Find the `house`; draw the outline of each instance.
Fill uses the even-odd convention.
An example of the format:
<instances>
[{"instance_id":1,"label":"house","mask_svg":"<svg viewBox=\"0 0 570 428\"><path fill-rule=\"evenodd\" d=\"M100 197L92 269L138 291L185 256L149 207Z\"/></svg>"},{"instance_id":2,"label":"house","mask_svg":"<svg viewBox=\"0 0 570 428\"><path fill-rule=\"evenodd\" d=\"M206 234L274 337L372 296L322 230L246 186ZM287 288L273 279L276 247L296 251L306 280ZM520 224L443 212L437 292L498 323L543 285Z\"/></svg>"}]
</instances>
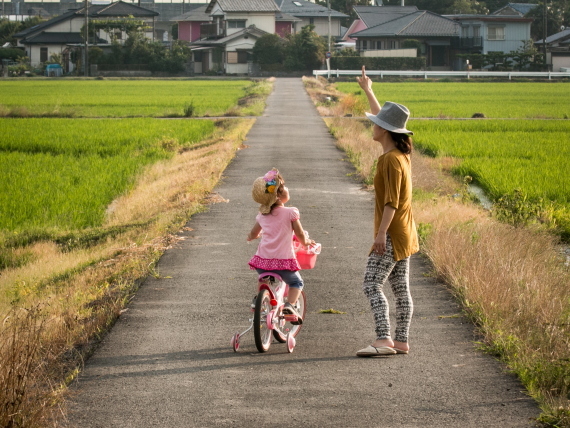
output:
<instances>
[{"instance_id":1,"label":"house","mask_svg":"<svg viewBox=\"0 0 570 428\"><path fill-rule=\"evenodd\" d=\"M566 69L570 69L570 29L563 29L563 30L546 38L546 50L547 54L546 56L547 64L549 64L552 71L563 71L562 68ZM541 52L544 48L544 38L535 42L535 45Z\"/></svg>"},{"instance_id":2,"label":"house","mask_svg":"<svg viewBox=\"0 0 570 428\"><path fill-rule=\"evenodd\" d=\"M179 24L179 39L191 42L193 69L194 73L203 73L213 71L230 74L249 74L252 53L256 40L265 34L277 34L283 37L289 34L295 34L305 24L318 26L324 34L329 35L329 9L303 0L294 1L286 0L212 0L207 4L201 5L190 11L173 19ZM346 17L346 15L330 10L331 36L337 37L341 35L340 19ZM326 21L326 32L323 28Z\"/></svg>"},{"instance_id":3,"label":"house","mask_svg":"<svg viewBox=\"0 0 570 428\"><path fill-rule=\"evenodd\" d=\"M201 39L201 24L210 24L213 19L206 11L208 3L204 3L202 4L192 4L189 11L181 15L172 18L173 21L178 23L178 39L190 42Z\"/></svg>"},{"instance_id":4,"label":"house","mask_svg":"<svg viewBox=\"0 0 570 428\"><path fill-rule=\"evenodd\" d=\"M85 43L82 36L81 31L85 23L85 7L79 9L71 10L56 17L15 34L14 37L17 41L17 47L23 47L30 60L32 66L37 67L49 60L52 55L62 55L66 73L73 70L73 65L70 58L72 51L82 49ZM150 28L146 33L147 38L153 38L154 30L153 22L158 13L121 1L103 5L89 5L88 10L88 20L106 20L132 17L144 20ZM116 29L112 36L102 30L98 30L94 40L89 42L101 46L110 46L112 37L122 40L126 39L126 33Z\"/></svg>"},{"instance_id":5,"label":"house","mask_svg":"<svg viewBox=\"0 0 570 428\"><path fill-rule=\"evenodd\" d=\"M353 32L347 32L346 39L356 39L356 50L364 56L394 56L392 51L396 51L398 56L408 56L407 52L401 52L406 40L415 40L419 42L419 53L426 57L426 65L433 70L447 70L451 68L453 48L452 47L452 40L460 36L460 25L455 21L431 12L418 10L415 6L410 7L386 6L366 6L354 8L360 21L351 26ZM411 52L415 56L418 49Z\"/></svg>"},{"instance_id":6,"label":"house","mask_svg":"<svg viewBox=\"0 0 570 428\"><path fill-rule=\"evenodd\" d=\"M357 19L355 19L342 38L343 42L356 42L356 39L351 38L351 34L376 26L400 17L407 14L416 12L418 10L416 6L382 6L382 9L378 9L378 6L355 6L354 9L357 15Z\"/></svg>"},{"instance_id":7,"label":"house","mask_svg":"<svg viewBox=\"0 0 570 428\"><path fill-rule=\"evenodd\" d=\"M308 25L314 25L314 31L320 36L325 37L329 37L329 15L330 17L330 35L333 40L342 37L341 20L348 17L345 14L305 0L275 0L281 12L301 20L295 22L293 32L296 33L302 28Z\"/></svg>"},{"instance_id":8,"label":"house","mask_svg":"<svg viewBox=\"0 0 570 428\"><path fill-rule=\"evenodd\" d=\"M539 5L535 4L517 3L509 3L496 11L491 14L496 15L517 16L524 17L528 13Z\"/></svg>"},{"instance_id":9,"label":"house","mask_svg":"<svg viewBox=\"0 0 570 428\"><path fill-rule=\"evenodd\" d=\"M513 14L507 13L508 9L502 8L504 14L476 15L446 15L446 17L460 23L461 27L460 43L460 47L470 48L470 52L485 54L492 52L501 52L508 53L512 51L516 51L523 47L525 42L531 39L531 30L532 18L526 18L519 13Z\"/></svg>"}]
</instances>

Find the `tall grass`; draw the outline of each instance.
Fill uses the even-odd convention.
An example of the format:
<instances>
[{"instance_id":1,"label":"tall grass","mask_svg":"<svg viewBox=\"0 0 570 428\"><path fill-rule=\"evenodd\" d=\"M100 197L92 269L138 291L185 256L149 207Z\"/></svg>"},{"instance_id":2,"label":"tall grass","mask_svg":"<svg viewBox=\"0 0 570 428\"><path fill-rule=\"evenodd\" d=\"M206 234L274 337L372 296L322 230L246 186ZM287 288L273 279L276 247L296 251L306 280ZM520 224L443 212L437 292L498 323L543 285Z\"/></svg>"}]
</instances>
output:
<instances>
[{"instance_id":1,"label":"tall grass","mask_svg":"<svg viewBox=\"0 0 570 428\"><path fill-rule=\"evenodd\" d=\"M136 289L138 280L149 274L161 254L178 239L172 234L179 230L193 213L203 209L203 200L213 188L245 137L254 120L218 121L211 137L172 156L146 166L128 191L114 201L101 226L67 235L71 241L83 234L104 237L88 247L67 245L67 239L51 240L66 237L46 230L36 234L44 240L21 239L22 250L31 253L30 260L22 265L5 268L0 276L0 323L0 405L2 426L31 428L57 425L65 411L65 386L72 380L85 356L122 310Z\"/></svg>"},{"instance_id":2,"label":"tall grass","mask_svg":"<svg viewBox=\"0 0 570 428\"><path fill-rule=\"evenodd\" d=\"M460 181L454 181L447 171L456 167L460 161L447 157L430 158L417 152L412 155L412 169L414 185L414 212L421 236L422 252L430 258L436 276L446 283L462 303L465 310L483 335L485 341L479 346L502 360L510 370L517 374L528 391L538 402L543 411L538 420L547 426L558 427L570 427L570 286L570 267L565 264L555 237L531 228L515 227L497 221L481 208L469 202L469 198L456 198L466 190ZM347 148L351 160L365 181L369 181L372 172L366 151L374 151L375 147L364 141L371 136L368 130L352 119L326 119L334 135L339 137L339 145ZM439 123L433 124L414 121L409 125L416 133L415 140L441 149L440 155L451 154L448 149L465 143L464 151L468 154L473 139L462 138L451 139L440 145L441 134L429 134L430 129L439 127ZM488 141L488 152L485 161L498 156L493 150L503 150L498 141L504 140L499 133ZM485 132L480 132L475 136L485 138ZM542 156L530 150L529 156ZM509 175L509 169L504 169L502 174ZM502 154L511 154L512 147ZM546 135L542 130L537 135ZM313 82L313 88L320 86ZM327 93L332 88L324 88Z\"/></svg>"},{"instance_id":3,"label":"tall grass","mask_svg":"<svg viewBox=\"0 0 570 428\"><path fill-rule=\"evenodd\" d=\"M413 118L471 118L476 113L481 113L490 118L549 118L568 119L570 115L570 105L567 100L570 95L570 82L483 82L477 81L461 82L390 82L377 81L372 88L380 102L393 101L409 106ZM337 83L336 88L343 93L354 94L360 98L364 107L368 105L365 97L357 83Z\"/></svg>"}]
</instances>

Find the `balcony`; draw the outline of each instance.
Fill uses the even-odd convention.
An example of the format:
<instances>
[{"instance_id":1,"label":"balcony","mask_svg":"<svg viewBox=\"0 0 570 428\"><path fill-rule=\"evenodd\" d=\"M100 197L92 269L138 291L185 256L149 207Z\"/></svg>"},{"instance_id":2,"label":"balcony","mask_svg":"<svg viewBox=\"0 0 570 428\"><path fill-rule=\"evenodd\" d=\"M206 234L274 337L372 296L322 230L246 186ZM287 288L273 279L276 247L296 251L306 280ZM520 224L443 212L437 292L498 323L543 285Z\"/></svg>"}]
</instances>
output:
<instances>
[{"instance_id":1,"label":"balcony","mask_svg":"<svg viewBox=\"0 0 570 428\"><path fill-rule=\"evenodd\" d=\"M457 49L476 49L482 47L482 37L455 37L451 39L451 47Z\"/></svg>"},{"instance_id":2,"label":"balcony","mask_svg":"<svg viewBox=\"0 0 570 428\"><path fill-rule=\"evenodd\" d=\"M223 25L219 25L215 23L209 24L200 24L200 39L204 40L205 39L216 39L224 37L226 35L224 30Z\"/></svg>"}]
</instances>

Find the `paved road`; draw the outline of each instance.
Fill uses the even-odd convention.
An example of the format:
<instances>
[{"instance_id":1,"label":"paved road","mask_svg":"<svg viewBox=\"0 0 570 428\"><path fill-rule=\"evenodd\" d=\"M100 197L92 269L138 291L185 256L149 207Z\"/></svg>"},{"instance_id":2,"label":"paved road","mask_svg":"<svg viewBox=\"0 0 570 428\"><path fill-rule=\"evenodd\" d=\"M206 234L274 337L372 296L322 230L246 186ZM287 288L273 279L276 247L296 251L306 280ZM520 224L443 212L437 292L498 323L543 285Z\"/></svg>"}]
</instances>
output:
<instances>
[{"instance_id":1,"label":"paved road","mask_svg":"<svg viewBox=\"0 0 570 428\"><path fill-rule=\"evenodd\" d=\"M372 317L361 287L367 251L372 239L373 199L350 175L353 170L337 149L304 90L300 79L278 79L264 115L258 120L248 135L248 149L240 151L216 191L229 202L212 205L208 211L193 217L178 246L166 252L158 266L163 279L148 278L125 313L90 360L71 391L70 422L79 427L214 427L287 426L310 427L525 427L540 413L535 403L526 396L520 383L492 358L475 350L473 328L460 314L460 309L443 287L424 274L429 269L421 256L413 256L411 284L415 307L410 340L411 354L371 359L356 358L354 353L374 340ZM251 332L245 336L238 354L229 347L233 332L247 328L251 298L255 292L256 278L246 264L256 247L244 238L253 224L257 206L250 198L251 182L275 165L283 172L291 194L290 206L299 206L302 224L324 248L315 269L303 272L308 300L308 312L294 352L288 355L283 344L274 343L267 354L257 353ZM319 310L330 308L345 311L345 315L319 314Z\"/></svg>"}]
</instances>

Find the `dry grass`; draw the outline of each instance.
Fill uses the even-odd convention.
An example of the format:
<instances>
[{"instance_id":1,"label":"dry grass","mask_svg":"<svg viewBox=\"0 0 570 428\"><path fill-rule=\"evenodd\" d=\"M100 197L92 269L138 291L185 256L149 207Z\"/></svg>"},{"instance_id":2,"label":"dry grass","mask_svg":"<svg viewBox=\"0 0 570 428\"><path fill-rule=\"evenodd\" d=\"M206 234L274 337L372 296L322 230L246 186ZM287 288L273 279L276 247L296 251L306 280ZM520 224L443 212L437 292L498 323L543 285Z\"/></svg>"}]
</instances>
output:
<instances>
[{"instance_id":1,"label":"dry grass","mask_svg":"<svg viewBox=\"0 0 570 428\"><path fill-rule=\"evenodd\" d=\"M167 161L151 166L130 193L117 199L108 210L107 221L103 228L124 227L123 231L87 248L68 251L52 242L39 242L21 250L31 254L31 261L23 266L5 269L0 277L0 321L0 369L0 426L23 427L56 426L64 413L65 385L72 380L83 357L88 354L94 343L115 320L137 287L138 280L153 272L153 266L163 252L178 239L172 234L181 228L192 214L202 209L204 202L244 139L254 120L219 120L217 131L212 139Z\"/></svg>"},{"instance_id":2,"label":"dry grass","mask_svg":"<svg viewBox=\"0 0 570 428\"><path fill-rule=\"evenodd\" d=\"M570 270L561 257L557 239L541 231L524 228L516 228L496 221L483 209L465 200L463 185L448 174L455 161L449 158L433 159L414 152L412 163L414 187L430 197L415 199L414 208L422 243L422 251L431 260L435 275L447 284L463 304L466 312L482 332L484 339L483 348L497 356L518 375L532 396L537 400L543 411L538 420L547 426L570 427L570 286ZM370 183L374 168L372 160L382 152L371 139L370 131L356 120L333 118L326 120L340 147L345 150L365 182ZM325 86L327 93L332 89L313 78L307 85L313 94Z\"/></svg>"}]
</instances>

